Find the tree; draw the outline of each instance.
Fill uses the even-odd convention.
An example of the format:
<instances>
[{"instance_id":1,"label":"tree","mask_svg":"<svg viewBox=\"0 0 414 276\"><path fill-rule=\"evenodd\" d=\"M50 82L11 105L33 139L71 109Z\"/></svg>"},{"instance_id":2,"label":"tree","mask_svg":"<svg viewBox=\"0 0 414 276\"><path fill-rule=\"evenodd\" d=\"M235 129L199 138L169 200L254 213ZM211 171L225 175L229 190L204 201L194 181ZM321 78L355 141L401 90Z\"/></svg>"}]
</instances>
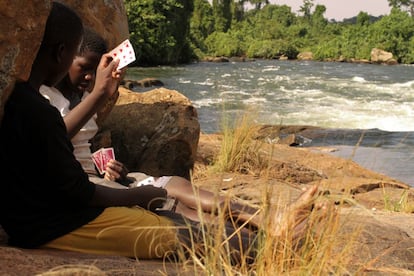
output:
<instances>
[{"instance_id":1,"label":"tree","mask_svg":"<svg viewBox=\"0 0 414 276\"><path fill-rule=\"evenodd\" d=\"M303 18L304 17L309 20L310 20L311 16L311 12L312 8L314 5L313 0L303 0L303 4L304 5L300 6L299 12L303 14Z\"/></svg>"},{"instance_id":2,"label":"tree","mask_svg":"<svg viewBox=\"0 0 414 276\"><path fill-rule=\"evenodd\" d=\"M324 13L326 12L326 7L323 5L317 5L314 12L311 16L311 19L313 27L320 28L322 28L326 26L328 22L324 17Z\"/></svg>"},{"instance_id":3,"label":"tree","mask_svg":"<svg viewBox=\"0 0 414 276\"><path fill-rule=\"evenodd\" d=\"M399 62L408 63L413 63L412 52L413 52L412 43L414 35L414 19L406 12L394 8L389 15L384 17L380 20L371 25L370 32L372 33L370 38L375 44L374 46L392 53Z\"/></svg>"},{"instance_id":4,"label":"tree","mask_svg":"<svg viewBox=\"0 0 414 276\"><path fill-rule=\"evenodd\" d=\"M213 10L211 4L206 0L194 0L194 10L190 22L190 35L192 43L194 48L199 49L204 52L206 49L204 45L204 41L210 34L214 32L214 23L215 21L213 15Z\"/></svg>"},{"instance_id":5,"label":"tree","mask_svg":"<svg viewBox=\"0 0 414 276\"><path fill-rule=\"evenodd\" d=\"M356 24L360 26L368 26L370 23L370 15L369 17L368 13L364 12L361 11L358 15L356 20Z\"/></svg>"},{"instance_id":6,"label":"tree","mask_svg":"<svg viewBox=\"0 0 414 276\"><path fill-rule=\"evenodd\" d=\"M231 8L233 0L214 0L212 1L213 9L213 13L215 20L215 30L221 32L227 32L227 31L231 26L232 17Z\"/></svg>"},{"instance_id":7,"label":"tree","mask_svg":"<svg viewBox=\"0 0 414 276\"><path fill-rule=\"evenodd\" d=\"M137 63L144 65L173 64L177 63L188 62L192 55L188 40L190 24L189 22L193 9L193 0L168 0L164 1L148 0L125 0L125 6L127 14L130 33L130 39L137 53Z\"/></svg>"},{"instance_id":8,"label":"tree","mask_svg":"<svg viewBox=\"0 0 414 276\"><path fill-rule=\"evenodd\" d=\"M268 3L269 5L269 0L251 0L247 2L250 2L250 4L254 5L256 10L260 10L261 9L263 4L267 5Z\"/></svg>"},{"instance_id":9,"label":"tree","mask_svg":"<svg viewBox=\"0 0 414 276\"><path fill-rule=\"evenodd\" d=\"M413 18L414 16L414 0L388 0L389 4L390 7L395 8L402 10L407 10Z\"/></svg>"},{"instance_id":10,"label":"tree","mask_svg":"<svg viewBox=\"0 0 414 276\"><path fill-rule=\"evenodd\" d=\"M246 1L247 0L240 0L238 1L233 1L232 6L232 12L233 20L235 20L237 22L241 21L243 19L244 13L244 5Z\"/></svg>"}]
</instances>

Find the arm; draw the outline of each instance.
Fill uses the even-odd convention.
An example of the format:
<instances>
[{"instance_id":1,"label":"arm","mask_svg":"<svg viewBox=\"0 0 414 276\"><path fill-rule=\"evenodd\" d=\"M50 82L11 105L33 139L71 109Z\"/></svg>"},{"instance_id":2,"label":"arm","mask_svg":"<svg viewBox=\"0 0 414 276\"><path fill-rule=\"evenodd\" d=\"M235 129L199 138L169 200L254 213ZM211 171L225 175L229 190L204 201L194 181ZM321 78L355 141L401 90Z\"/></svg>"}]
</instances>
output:
<instances>
[{"instance_id":1,"label":"arm","mask_svg":"<svg viewBox=\"0 0 414 276\"><path fill-rule=\"evenodd\" d=\"M105 207L124 206L129 206L138 205L143 208L150 210L154 210L154 209L162 206L166 199L167 195L167 191L164 189L155 187L151 185L142 186L134 188L128 189L116 189L107 187L100 185L96 185L95 192L91 201L90 202L91 206Z\"/></svg>"},{"instance_id":2,"label":"arm","mask_svg":"<svg viewBox=\"0 0 414 276\"><path fill-rule=\"evenodd\" d=\"M64 121L66 126L69 139L73 138L92 116L100 110L111 96L116 93L118 88L121 72L122 71L116 70L119 60L114 61L109 54L104 54L101 59L100 63L97 68L95 85L91 93L64 117Z\"/></svg>"}]
</instances>

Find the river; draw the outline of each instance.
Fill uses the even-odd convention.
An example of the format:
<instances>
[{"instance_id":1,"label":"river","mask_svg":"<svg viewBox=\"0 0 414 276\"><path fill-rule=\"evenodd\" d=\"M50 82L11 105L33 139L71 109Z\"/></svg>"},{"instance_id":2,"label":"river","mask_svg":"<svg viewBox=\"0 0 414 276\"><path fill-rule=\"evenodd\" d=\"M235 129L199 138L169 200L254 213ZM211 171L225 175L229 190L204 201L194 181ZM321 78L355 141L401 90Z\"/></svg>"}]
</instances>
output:
<instances>
[{"instance_id":1,"label":"river","mask_svg":"<svg viewBox=\"0 0 414 276\"><path fill-rule=\"evenodd\" d=\"M234 118L247 110L255 114L258 123L278 125L307 125L327 128L324 134L309 140L302 146L335 146L339 150L331 153L341 157L350 158L365 167L393 177L414 187L414 66L408 65L387 66L383 65L304 61L257 60L246 62L211 63L197 63L179 66L166 66L143 68L128 68L126 79L156 78L162 81L166 88L176 90L189 98L197 109L202 132L209 133L220 131L221 118Z\"/></svg>"}]
</instances>

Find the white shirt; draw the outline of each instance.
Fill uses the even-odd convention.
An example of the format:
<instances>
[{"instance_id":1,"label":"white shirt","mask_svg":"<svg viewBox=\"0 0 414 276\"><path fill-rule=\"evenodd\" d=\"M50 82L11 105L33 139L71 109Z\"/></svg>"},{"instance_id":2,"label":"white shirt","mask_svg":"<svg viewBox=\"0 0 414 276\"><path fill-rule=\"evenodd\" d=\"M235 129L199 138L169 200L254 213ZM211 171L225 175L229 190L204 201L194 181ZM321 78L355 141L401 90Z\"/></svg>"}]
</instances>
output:
<instances>
[{"instance_id":1,"label":"white shirt","mask_svg":"<svg viewBox=\"0 0 414 276\"><path fill-rule=\"evenodd\" d=\"M97 133L98 129L96 122L97 115L95 114L80 130L71 140L74 148L74 154L76 158L81 164L85 172L92 174L96 174L95 166L91 158L92 155L90 147L91 146L90 141ZM70 102L63 95L59 90L53 87L42 85L40 88L40 92L43 96L49 100L51 104L57 108L61 114L62 117L64 117L70 112L69 106ZM85 99L89 93L85 92L81 100Z\"/></svg>"}]
</instances>

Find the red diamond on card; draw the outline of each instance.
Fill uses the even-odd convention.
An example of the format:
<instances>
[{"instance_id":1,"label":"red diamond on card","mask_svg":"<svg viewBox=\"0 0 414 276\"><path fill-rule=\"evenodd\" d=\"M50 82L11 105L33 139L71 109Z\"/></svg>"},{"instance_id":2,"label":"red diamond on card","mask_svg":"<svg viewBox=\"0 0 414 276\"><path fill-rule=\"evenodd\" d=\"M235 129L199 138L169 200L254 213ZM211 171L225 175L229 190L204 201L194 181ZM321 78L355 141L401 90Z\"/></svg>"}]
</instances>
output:
<instances>
[{"instance_id":1,"label":"red diamond on card","mask_svg":"<svg viewBox=\"0 0 414 276\"><path fill-rule=\"evenodd\" d=\"M127 39L122 43L112 50L110 53L114 59L119 57L119 64L117 70L121 69L126 66L132 62L136 59L135 55L134 50L129 40Z\"/></svg>"}]
</instances>

